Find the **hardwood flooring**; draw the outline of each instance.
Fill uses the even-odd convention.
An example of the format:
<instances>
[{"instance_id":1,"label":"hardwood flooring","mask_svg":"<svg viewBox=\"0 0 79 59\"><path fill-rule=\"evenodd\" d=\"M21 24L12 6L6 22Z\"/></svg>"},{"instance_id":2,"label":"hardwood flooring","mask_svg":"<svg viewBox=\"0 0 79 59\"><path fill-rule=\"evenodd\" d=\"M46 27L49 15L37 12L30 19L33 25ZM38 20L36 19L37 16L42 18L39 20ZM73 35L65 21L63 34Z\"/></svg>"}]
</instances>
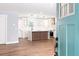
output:
<instances>
[{"instance_id":1,"label":"hardwood flooring","mask_svg":"<svg viewBox=\"0 0 79 59\"><path fill-rule=\"evenodd\" d=\"M0 45L0 56L53 56L54 55L54 51L55 41L54 39L46 40L37 41L33 41L31 42L26 39L20 39L20 43L14 44L10 44L4 45L6 44Z\"/></svg>"}]
</instances>

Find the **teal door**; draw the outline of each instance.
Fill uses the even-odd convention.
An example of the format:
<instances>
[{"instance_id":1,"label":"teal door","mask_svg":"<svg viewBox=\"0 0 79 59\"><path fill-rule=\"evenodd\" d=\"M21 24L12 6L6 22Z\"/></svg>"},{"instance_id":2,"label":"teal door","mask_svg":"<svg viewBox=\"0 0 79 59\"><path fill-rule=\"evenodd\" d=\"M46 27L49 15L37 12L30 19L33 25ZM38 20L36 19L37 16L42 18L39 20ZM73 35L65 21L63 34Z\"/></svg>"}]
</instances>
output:
<instances>
[{"instance_id":1,"label":"teal door","mask_svg":"<svg viewBox=\"0 0 79 59\"><path fill-rule=\"evenodd\" d=\"M65 56L66 54L66 26L65 25L61 26L63 25L59 26L59 36L60 34L59 38L60 36L59 40L60 42L59 46L60 50L59 48L60 52L60 56Z\"/></svg>"},{"instance_id":2,"label":"teal door","mask_svg":"<svg viewBox=\"0 0 79 59\"><path fill-rule=\"evenodd\" d=\"M70 56L74 56L74 48L75 48L74 46L75 42L74 44L75 39L74 41L75 37L75 34L74 36L75 32L75 25L73 24L68 24L67 27L67 55Z\"/></svg>"}]
</instances>

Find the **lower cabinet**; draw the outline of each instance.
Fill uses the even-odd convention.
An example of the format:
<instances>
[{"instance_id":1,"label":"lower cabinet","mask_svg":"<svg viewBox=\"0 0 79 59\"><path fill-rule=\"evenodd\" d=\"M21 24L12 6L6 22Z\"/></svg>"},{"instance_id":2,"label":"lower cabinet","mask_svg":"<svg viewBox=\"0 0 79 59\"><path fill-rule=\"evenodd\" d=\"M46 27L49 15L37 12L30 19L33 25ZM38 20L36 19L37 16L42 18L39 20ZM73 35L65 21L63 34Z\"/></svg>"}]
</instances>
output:
<instances>
[{"instance_id":1,"label":"lower cabinet","mask_svg":"<svg viewBox=\"0 0 79 59\"><path fill-rule=\"evenodd\" d=\"M32 32L32 40L47 40L48 38L48 31L36 31Z\"/></svg>"}]
</instances>

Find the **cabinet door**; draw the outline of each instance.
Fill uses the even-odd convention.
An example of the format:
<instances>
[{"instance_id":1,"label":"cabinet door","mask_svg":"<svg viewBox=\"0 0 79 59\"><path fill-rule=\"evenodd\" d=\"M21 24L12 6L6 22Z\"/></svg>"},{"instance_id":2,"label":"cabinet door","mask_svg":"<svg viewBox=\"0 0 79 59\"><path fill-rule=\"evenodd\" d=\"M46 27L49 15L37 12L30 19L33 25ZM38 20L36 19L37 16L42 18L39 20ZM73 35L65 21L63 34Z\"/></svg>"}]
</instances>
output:
<instances>
[{"instance_id":1,"label":"cabinet door","mask_svg":"<svg viewBox=\"0 0 79 59\"><path fill-rule=\"evenodd\" d=\"M47 40L48 38L48 31L43 31L45 32L41 32L41 40Z\"/></svg>"},{"instance_id":2,"label":"cabinet door","mask_svg":"<svg viewBox=\"0 0 79 59\"><path fill-rule=\"evenodd\" d=\"M32 40L39 40L39 32L32 32Z\"/></svg>"},{"instance_id":3,"label":"cabinet door","mask_svg":"<svg viewBox=\"0 0 79 59\"><path fill-rule=\"evenodd\" d=\"M7 22L7 16L5 15L0 15L0 44L5 44L6 42L6 36L7 32L6 29L7 25L6 20Z\"/></svg>"}]
</instances>

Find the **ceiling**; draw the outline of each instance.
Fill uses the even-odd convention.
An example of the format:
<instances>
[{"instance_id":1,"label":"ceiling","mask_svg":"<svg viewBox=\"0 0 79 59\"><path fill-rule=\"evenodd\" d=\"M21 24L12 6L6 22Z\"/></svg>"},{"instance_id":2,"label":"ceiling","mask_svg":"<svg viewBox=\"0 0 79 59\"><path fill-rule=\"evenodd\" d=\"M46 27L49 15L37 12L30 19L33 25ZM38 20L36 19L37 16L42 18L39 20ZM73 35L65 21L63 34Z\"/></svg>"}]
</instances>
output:
<instances>
[{"instance_id":1,"label":"ceiling","mask_svg":"<svg viewBox=\"0 0 79 59\"><path fill-rule=\"evenodd\" d=\"M9 11L13 12L11 11L18 13L19 14L23 14L36 13L42 13L47 15L56 16L56 4L54 3L0 3L0 12L5 11Z\"/></svg>"}]
</instances>

